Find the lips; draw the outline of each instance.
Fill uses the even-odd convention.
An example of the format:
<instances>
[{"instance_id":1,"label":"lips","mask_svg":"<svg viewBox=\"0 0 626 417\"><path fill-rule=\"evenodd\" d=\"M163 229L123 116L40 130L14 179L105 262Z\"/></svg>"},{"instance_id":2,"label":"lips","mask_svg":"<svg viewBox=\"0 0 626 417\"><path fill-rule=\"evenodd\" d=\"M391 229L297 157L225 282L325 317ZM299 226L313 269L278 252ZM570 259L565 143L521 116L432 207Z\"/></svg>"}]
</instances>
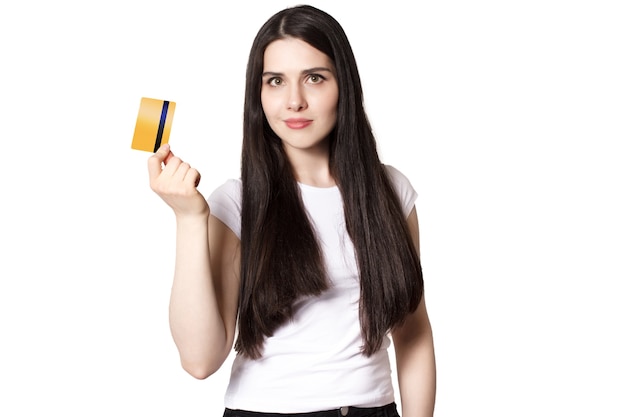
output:
<instances>
[{"instance_id":1,"label":"lips","mask_svg":"<svg viewBox=\"0 0 626 417\"><path fill-rule=\"evenodd\" d=\"M291 129L301 129L305 128L311 124L312 120L308 119L298 118L292 118L284 121L287 126Z\"/></svg>"}]
</instances>

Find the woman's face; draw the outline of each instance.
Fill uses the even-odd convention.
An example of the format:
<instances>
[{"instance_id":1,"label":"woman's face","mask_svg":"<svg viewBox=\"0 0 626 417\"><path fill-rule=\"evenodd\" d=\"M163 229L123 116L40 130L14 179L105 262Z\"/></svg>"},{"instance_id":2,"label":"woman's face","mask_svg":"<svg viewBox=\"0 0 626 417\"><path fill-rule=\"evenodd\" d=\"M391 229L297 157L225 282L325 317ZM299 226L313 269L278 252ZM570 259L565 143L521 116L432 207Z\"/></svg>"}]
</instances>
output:
<instances>
[{"instance_id":1,"label":"woman's face","mask_svg":"<svg viewBox=\"0 0 626 417\"><path fill-rule=\"evenodd\" d=\"M338 87L335 75L335 68L330 58L304 41L292 37L271 42L265 50L262 81L261 98L263 110L270 126L282 141L287 154L292 156L301 151L327 151L327 137L334 127L337 119Z\"/></svg>"}]
</instances>

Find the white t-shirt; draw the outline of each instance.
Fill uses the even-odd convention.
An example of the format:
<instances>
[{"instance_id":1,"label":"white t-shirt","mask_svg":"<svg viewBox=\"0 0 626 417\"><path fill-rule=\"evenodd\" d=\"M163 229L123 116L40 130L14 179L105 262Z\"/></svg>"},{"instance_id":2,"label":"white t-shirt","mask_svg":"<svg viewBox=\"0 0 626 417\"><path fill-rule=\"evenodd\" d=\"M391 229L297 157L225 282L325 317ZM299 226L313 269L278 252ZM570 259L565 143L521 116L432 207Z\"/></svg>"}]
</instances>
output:
<instances>
[{"instance_id":1,"label":"white t-shirt","mask_svg":"<svg viewBox=\"0 0 626 417\"><path fill-rule=\"evenodd\" d=\"M372 407L385 405L394 401L390 364L387 349L390 345L390 337L385 337L381 349L368 358L361 353L362 341L358 310L360 293L358 273L353 246L346 230L342 199L338 187L320 188L299 184L303 202L319 238L331 287L320 296L301 299L295 303L293 319L275 331L274 335L266 339L261 359L252 360L237 354L233 364L230 380L225 397L226 408L261 412L290 413L307 412L338 408L343 406ZM222 221L239 237L241 232L241 180L229 180L213 192L208 199L212 214ZM413 207L417 194L406 177L392 166L386 166L407 216Z\"/></svg>"}]
</instances>

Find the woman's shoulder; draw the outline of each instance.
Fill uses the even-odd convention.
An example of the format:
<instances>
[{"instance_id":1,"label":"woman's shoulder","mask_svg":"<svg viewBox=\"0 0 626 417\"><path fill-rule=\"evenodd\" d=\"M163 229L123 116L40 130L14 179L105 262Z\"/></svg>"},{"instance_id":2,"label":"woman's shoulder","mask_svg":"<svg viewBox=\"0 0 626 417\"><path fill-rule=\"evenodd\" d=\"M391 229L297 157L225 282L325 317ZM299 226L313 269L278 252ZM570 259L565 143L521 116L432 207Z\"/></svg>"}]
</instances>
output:
<instances>
[{"instance_id":1,"label":"woman's shoulder","mask_svg":"<svg viewBox=\"0 0 626 417\"><path fill-rule=\"evenodd\" d=\"M241 197L242 184L241 179L230 178L232 179L228 179L220 185L216 187L210 195L209 200L214 196L216 197L225 196L236 196Z\"/></svg>"},{"instance_id":2,"label":"woman's shoulder","mask_svg":"<svg viewBox=\"0 0 626 417\"><path fill-rule=\"evenodd\" d=\"M391 165L383 164L383 166L403 206L406 215L408 215L414 204L417 197L417 193L408 177L398 169Z\"/></svg>"},{"instance_id":3,"label":"woman's shoulder","mask_svg":"<svg viewBox=\"0 0 626 417\"><path fill-rule=\"evenodd\" d=\"M389 178L393 184L397 188L408 188L413 189L412 183L408 177L401 171L395 167L387 164L382 164Z\"/></svg>"},{"instance_id":4,"label":"woman's shoulder","mask_svg":"<svg viewBox=\"0 0 626 417\"><path fill-rule=\"evenodd\" d=\"M242 183L240 179L228 179L216 188L209 196L207 200L212 214L225 224L239 237L241 228L241 209Z\"/></svg>"},{"instance_id":5,"label":"woman's shoulder","mask_svg":"<svg viewBox=\"0 0 626 417\"><path fill-rule=\"evenodd\" d=\"M410 182L407 176L402 173L401 171L394 166L387 164L382 164L390 179L394 182Z\"/></svg>"}]
</instances>

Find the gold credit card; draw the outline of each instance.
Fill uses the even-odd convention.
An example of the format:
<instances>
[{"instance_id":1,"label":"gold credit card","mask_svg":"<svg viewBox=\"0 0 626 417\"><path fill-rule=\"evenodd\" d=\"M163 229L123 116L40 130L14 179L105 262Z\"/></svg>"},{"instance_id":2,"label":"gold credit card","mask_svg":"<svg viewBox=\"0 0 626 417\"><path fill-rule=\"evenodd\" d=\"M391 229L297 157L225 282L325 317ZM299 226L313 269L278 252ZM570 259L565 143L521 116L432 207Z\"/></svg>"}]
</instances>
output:
<instances>
[{"instance_id":1,"label":"gold credit card","mask_svg":"<svg viewBox=\"0 0 626 417\"><path fill-rule=\"evenodd\" d=\"M150 98L141 98L140 106L131 147L133 149L151 152L156 152L161 145L168 143L176 104L175 102Z\"/></svg>"}]
</instances>

